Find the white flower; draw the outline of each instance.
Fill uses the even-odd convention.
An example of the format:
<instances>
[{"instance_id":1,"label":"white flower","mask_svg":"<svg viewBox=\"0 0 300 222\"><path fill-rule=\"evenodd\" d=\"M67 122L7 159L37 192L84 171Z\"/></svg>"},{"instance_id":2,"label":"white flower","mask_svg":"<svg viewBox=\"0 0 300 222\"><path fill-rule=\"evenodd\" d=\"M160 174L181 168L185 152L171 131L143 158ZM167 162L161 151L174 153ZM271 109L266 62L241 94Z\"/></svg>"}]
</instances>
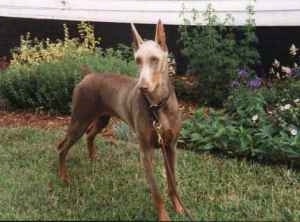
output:
<instances>
[{"instance_id":1,"label":"white flower","mask_svg":"<svg viewBox=\"0 0 300 222\"><path fill-rule=\"evenodd\" d=\"M294 103L300 103L300 99L298 99L300 98L296 99L295 98Z\"/></svg>"},{"instance_id":2,"label":"white flower","mask_svg":"<svg viewBox=\"0 0 300 222\"><path fill-rule=\"evenodd\" d=\"M280 79L280 75L278 71L276 74L276 76L279 80Z\"/></svg>"},{"instance_id":3,"label":"white flower","mask_svg":"<svg viewBox=\"0 0 300 222\"><path fill-rule=\"evenodd\" d=\"M280 111L289 110L292 106L289 104L287 104L283 106L278 107L280 108Z\"/></svg>"},{"instance_id":4,"label":"white flower","mask_svg":"<svg viewBox=\"0 0 300 222\"><path fill-rule=\"evenodd\" d=\"M290 129L290 131L291 135L296 136L298 133L297 129L294 128Z\"/></svg>"},{"instance_id":5,"label":"white flower","mask_svg":"<svg viewBox=\"0 0 300 222\"><path fill-rule=\"evenodd\" d=\"M295 61L294 66L295 69L296 67L297 69L298 65Z\"/></svg>"},{"instance_id":6,"label":"white flower","mask_svg":"<svg viewBox=\"0 0 300 222\"><path fill-rule=\"evenodd\" d=\"M290 75L292 72L291 68L284 66L283 65L281 69L282 71L283 72L287 74Z\"/></svg>"},{"instance_id":7,"label":"white flower","mask_svg":"<svg viewBox=\"0 0 300 222\"><path fill-rule=\"evenodd\" d=\"M276 59L274 59L273 66L277 68L280 66L280 62Z\"/></svg>"},{"instance_id":8,"label":"white flower","mask_svg":"<svg viewBox=\"0 0 300 222\"><path fill-rule=\"evenodd\" d=\"M291 108L291 105L290 104L286 104L284 107L285 110L287 110Z\"/></svg>"},{"instance_id":9,"label":"white flower","mask_svg":"<svg viewBox=\"0 0 300 222\"><path fill-rule=\"evenodd\" d=\"M289 50L291 55L295 56L297 54L298 48L295 48L297 47L293 44L292 44Z\"/></svg>"},{"instance_id":10,"label":"white flower","mask_svg":"<svg viewBox=\"0 0 300 222\"><path fill-rule=\"evenodd\" d=\"M257 114L253 116L252 117L252 121L255 122L258 120L258 115Z\"/></svg>"}]
</instances>

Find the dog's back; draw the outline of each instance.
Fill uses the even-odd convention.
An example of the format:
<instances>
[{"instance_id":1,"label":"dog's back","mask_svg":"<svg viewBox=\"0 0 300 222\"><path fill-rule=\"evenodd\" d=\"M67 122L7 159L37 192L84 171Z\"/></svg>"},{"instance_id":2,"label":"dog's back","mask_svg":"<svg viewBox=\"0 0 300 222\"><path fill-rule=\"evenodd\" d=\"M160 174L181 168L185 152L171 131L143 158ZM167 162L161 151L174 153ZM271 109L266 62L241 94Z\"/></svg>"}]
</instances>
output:
<instances>
[{"instance_id":1,"label":"dog's back","mask_svg":"<svg viewBox=\"0 0 300 222\"><path fill-rule=\"evenodd\" d=\"M128 110L131 110L130 106L131 106L132 97L136 95L135 91L137 79L133 78L123 75L108 73L99 73L91 72L86 74L79 84L75 88L73 94L72 108L73 112L77 110L84 113L86 109L90 114L91 112L103 115L107 114L115 116L131 124L131 118L129 115ZM84 114L79 113L72 113L72 115L80 116ZM78 107L85 107L83 109Z\"/></svg>"}]
</instances>

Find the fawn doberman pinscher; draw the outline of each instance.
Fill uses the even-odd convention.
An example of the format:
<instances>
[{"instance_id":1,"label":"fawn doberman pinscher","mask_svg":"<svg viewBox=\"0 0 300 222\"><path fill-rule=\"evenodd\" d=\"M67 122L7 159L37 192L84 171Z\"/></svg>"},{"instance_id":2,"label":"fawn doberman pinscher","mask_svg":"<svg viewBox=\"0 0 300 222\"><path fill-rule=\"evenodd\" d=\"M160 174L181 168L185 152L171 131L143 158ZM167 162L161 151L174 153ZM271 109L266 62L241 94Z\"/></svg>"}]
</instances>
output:
<instances>
[{"instance_id":1,"label":"fawn doberman pinscher","mask_svg":"<svg viewBox=\"0 0 300 222\"><path fill-rule=\"evenodd\" d=\"M156 26L155 41L149 40L145 41L141 38L133 24L131 24L133 36L134 56L136 62L139 70L139 78L137 79L115 74L87 72L82 80L75 88L73 93L71 121L65 137L58 146L59 158L59 177L68 184L69 178L66 167L66 156L71 146L86 132L87 136L87 146L90 159L94 160L96 157L96 147L94 143L95 136L108 124L110 117L115 116L126 122L136 133L140 148L146 177L158 215L160 221L169 221L170 219L164 205L163 200L158 190L154 175L152 162L154 149L159 145L157 132L153 124L154 121L158 121L161 127L161 136L164 142L164 162L167 178L168 192L175 210L178 214L186 211L177 193L175 178L175 152L177 140L181 127L181 116L175 92L168 75L168 51L166 43L166 37L163 25L160 20Z\"/></svg>"}]
</instances>

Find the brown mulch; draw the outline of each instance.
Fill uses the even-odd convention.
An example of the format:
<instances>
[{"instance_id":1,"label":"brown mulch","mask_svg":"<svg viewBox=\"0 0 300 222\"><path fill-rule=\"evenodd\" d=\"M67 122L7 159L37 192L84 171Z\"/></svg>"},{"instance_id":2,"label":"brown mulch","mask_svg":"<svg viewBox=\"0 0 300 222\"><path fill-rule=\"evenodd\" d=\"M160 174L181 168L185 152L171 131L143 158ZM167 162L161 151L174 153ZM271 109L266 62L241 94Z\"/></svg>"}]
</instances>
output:
<instances>
[{"instance_id":1,"label":"brown mulch","mask_svg":"<svg viewBox=\"0 0 300 222\"><path fill-rule=\"evenodd\" d=\"M35 113L23 111L10 112L8 111L0 111L0 127L21 127L25 126L42 129L50 129L63 128L65 131L70 121L70 116L55 115L51 115L42 113ZM114 127L121 121L115 118L112 118L108 126L102 131L101 136L108 142L114 145L117 145L116 138L114 131ZM183 115L182 114L183 119L189 118L193 113L196 108L195 104L182 103L181 101L180 105L180 109Z\"/></svg>"},{"instance_id":2,"label":"brown mulch","mask_svg":"<svg viewBox=\"0 0 300 222\"><path fill-rule=\"evenodd\" d=\"M47 114L33 113L21 111L19 112L14 112L0 111L0 127L22 127L27 126L40 129L53 129L62 128L66 130L68 125L70 121L70 116L55 116ZM110 123L108 127L107 127L102 131L101 136L105 138L107 142L109 142L112 144L116 144L115 135L114 136L113 126L117 120L113 119Z\"/></svg>"},{"instance_id":3,"label":"brown mulch","mask_svg":"<svg viewBox=\"0 0 300 222\"><path fill-rule=\"evenodd\" d=\"M182 114L182 119L184 120L192 117L192 116L195 112L198 106L198 104L196 103L180 101L179 104L179 109L181 110Z\"/></svg>"},{"instance_id":4,"label":"brown mulch","mask_svg":"<svg viewBox=\"0 0 300 222\"><path fill-rule=\"evenodd\" d=\"M69 124L70 120L70 116L56 115L52 115L41 113L34 113L23 111L17 111L13 112L5 111L0 111L0 127L4 127L13 126L11 127L27 126L44 129L65 127ZM180 102L180 108L183 114L183 119L189 118L194 112L196 108L196 104L186 103ZM114 125L120 121L116 119L112 119L109 129Z\"/></svg>"},{"instance_id":5,"label":"brown mulch","mask_svg":"<svg viewBox=\"0 0 300 222\"><path fill-rule=\"evenodd\" d=\"M15 126L13 127L22 126L27 126L39 128L56 128L66 126L69 122L71 117L67 116L53 116L46 114L37 114L23 111L21 112L16 112L0 111L0 127Z\"/></svg>"}]
</instances>

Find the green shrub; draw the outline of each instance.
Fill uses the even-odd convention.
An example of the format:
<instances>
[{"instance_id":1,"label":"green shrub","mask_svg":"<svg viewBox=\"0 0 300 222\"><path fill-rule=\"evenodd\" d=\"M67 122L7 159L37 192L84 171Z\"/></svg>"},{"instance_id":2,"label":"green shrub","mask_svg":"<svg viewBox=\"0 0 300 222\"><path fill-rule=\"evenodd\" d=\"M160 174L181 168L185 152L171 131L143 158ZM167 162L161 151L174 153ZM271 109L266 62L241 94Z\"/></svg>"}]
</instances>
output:
<instances>
[{"instance_id":1,"label":"green shrub","mask_svg":"<svg viewBox=\"0 0 300 222\"><path fill-rule=\"evenodd\" d=\"M116 50L112 49L104 50L98 47L100 41L94 36L94 27L87 23L82 22L78 24L79 38L70 38L68 28L64 24L64 40L60 40L51 43L49 39L44 40L32 39L29 32L25 37L21 37L20 47L14 50L12 57L11 64L7 70L1 73L0 78L0 97L7 100L12 108L19 109L28 109L43 110L52 112L69 113L72 93L74 87L77 82L82 79L80 68L83 65L87 65L93 70L99 72L110 72L135 76L137 70L134 62L126 57L129 53L129 48L125 46Z\"/></svg>"},{"instance_id":2,"label":"green shrub","mask_svg":"<svg viewBox=\"0 0 300 222\"><path fill-rule=\"evenodd\" d=\"M201 151L220 151L233 156L242 156L264 160L279 161L300 161L300 140L299 131L297 135L291 134L298 132L291 129L282 130L278 130L276 125L275 125L269 120L269 124L255 124L251 127L242 125L239 121L233 119L229 116L220 111L211 111L209 117L205 117L203 110L199 110L191 121L186 122L182 131L182 139L190 149ZM264 119L260 118L261 123L266 121ZM300 110L298 107L297 109L298 113Z\"/></svg>"},{"instance_id":3,"label":"green shrub","mask_svg":"<svg viewBox=\"0 0 300 222\"><path fill-rule=\"evenodd\" d=\"M120 43L119 43L115 49L116 53L117 51L119 55L124 59L129 62L134 60L134 53L132 49L132 47L130 47L124 44Z\"/></svg>"},{"instance_id":4,"label":"green shrub","mask_svg":"<svg viewBox=\"0 0 300 222\"><path fill-rule=\"evenodd\" d=\"M185 79L176 77L178 78L172 78L177 98L186 102L190 101L193 102L198 101L199 96L198 91L198 84L193 80L196 78L189 79L185 78Z\"/></svg>"},{"instance_id":5,"label":"green shrub","mask_svg":"<svg viewBox=\"0 0 300 222\"><path fill-rule=\"evenodd\" d=\"M186 122L182 131L182 138L189 148L197 150L216 150L224 152L231 155L239 155L266 160L279 161L294 161L299 164L300 158L300 81L294 81L292 82L285 82L285 90L282 90L283 85L279 83L279 86L275 85L270 89L265 87L255 90L249 90L248 88L242 87L234 91L227 101L224 110L220 111L216 111L212 109L208 112L203 109L198 110L192 119Z\"/></svg>"},{"instance_id":6,"label":"green shrub","mask_svg":"<svg viewBox=\"0 0 300 222\"><path fill-rule=\"evenodd\" d=\"M131 75L135 75L136 71L135 63L131 62L127 62L113 53L113 49L105 53L96 53L75 58L73 57L64 57L63 59L51 62L40 62L39 64L25 65L14 65L0 75L0 94L2 97L7 99L12 107L18 109L39 109L54 112L64 113L65 114L70 112L70 107L72 92L75 85L82 77L80 72L80 68L83 64L87 64L92 70L100 72L106 72L121 73Z\"/></svg>"},{"instance_id":7,"label":"green shrub","mask_svg":"<svg viewBox=\"0 0 300 222\"><path fill-rule=\"evenodd\" d=\"M137 69L136 64L134 60L128 60L126 56L125 58L123 53L118 50L116 50L111 48L109 49L108 49L102 53L100 52L101 57L100 59L96 57L85 57L88 59L85 59L85 64L90 64L90 59L95 60L91 63L91 67L94 67L95 70L99 72L109 72L127 75L132 76L136 76L137 74Z\"/></svg>"},{"instance_id":8,"label":"green shrub","mask_svg":"<svg viewBox=\"0 0 300 222\"><path fill-rule=\"evenodd\" d=\"M233 19L230 15L224 21L220 21L215 14L215 11L209 3L207 10L203 15L204 19L207 24L203 25L198 23L198 19L201 15L195 9L194 11L193 22L198 25L194 26L185 25L180 27L180 40L183 45L183 54L188 57L189 67L191 71L199 76L199 87L198 85L199 94L206 105L217 107L220 107L229 94L230 90L230 84L235 77L238 69L247 69L251 70L260 57L255 47L257 40L255 32L253 17L253 9L250 5L248 8L249 16L246 26L238 30L233 30L230 26ZM186 24L190 24L192 22L184 18ZM236 35L237 32L239 35L239 41Z\"/></svg>"}]
</instances>

